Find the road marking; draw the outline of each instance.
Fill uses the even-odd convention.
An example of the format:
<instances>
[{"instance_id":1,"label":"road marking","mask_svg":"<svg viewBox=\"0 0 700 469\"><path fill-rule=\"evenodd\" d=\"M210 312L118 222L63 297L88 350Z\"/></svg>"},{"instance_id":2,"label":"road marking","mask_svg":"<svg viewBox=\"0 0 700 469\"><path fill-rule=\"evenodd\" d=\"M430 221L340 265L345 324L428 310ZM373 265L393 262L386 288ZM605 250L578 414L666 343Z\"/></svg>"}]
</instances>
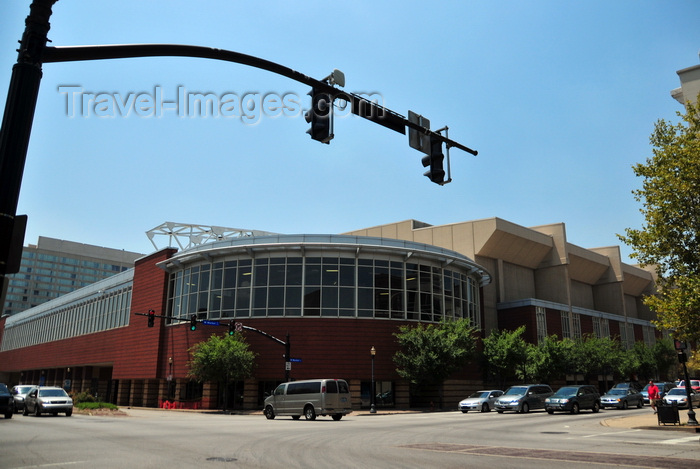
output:
<instances>
[{"instance_id":1,"label":"road marking","mask_svg":"<svg viewBox=\"0 0 700 469\"><path fill-rule=\"evenodd\" d=\"M27 466L17 467L13 469L22 469L41 468L58 466L71 465L78 464L87 463L87 461L67 461L69 462L51 463L41 464L29 466Z\"/></svg>"},{"instance_id":2,"label":"road marking","mask_svg":"<svg viewBox=\"0 0 700 469\"><path fill-rule=\"evenodd\" d=\"M672 445L685 443L690 442L695 442L700 441L700 439L697 435L695 436L685 437L659 441L658 443Z\"/></svg>"}]
</instances>

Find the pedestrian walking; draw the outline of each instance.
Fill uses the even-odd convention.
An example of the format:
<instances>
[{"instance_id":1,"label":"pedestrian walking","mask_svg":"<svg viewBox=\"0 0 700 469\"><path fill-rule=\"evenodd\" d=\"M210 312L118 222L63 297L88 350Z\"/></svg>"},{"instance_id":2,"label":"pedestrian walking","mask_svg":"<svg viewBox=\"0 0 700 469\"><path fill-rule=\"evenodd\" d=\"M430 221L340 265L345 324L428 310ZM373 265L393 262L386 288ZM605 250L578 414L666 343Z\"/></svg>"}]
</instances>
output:
<instances>
[{"instance_id":1,"label":"pedestrian walking","mask_svg":"<svg viewBox=\"0 0 700 469\"><path fill-rule=\"evenodd\" d=\"M649 385L647 390L651 407L655 414L658 412L656 407L660 398L659 393L659 388L655 385L653 381L649 380Z\"/></svg>"}]
</instances>

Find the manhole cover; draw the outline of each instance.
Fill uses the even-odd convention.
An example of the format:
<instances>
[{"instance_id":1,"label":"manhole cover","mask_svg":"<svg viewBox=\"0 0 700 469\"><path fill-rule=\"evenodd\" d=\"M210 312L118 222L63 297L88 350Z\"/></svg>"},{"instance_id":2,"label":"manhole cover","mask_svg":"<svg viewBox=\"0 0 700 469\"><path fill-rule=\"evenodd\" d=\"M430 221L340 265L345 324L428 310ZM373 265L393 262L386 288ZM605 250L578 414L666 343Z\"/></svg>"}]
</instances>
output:
<instances>
[{"instance_id":1,"label":"manhole cover","mask_svg":"<svg viewBox=\"0 0 700 469\"><path fill-rule=\"evenodd\" d=\"M547 431L543 432L540 433L544 434L567 434L570 432L562 431Z\"/></svg>"},{"instance_id":2,"label":"manhole cover","mask_svg":"<svg viewBox=\"0 0 700 469\"><path fill-rule=\"evenodd\" d=\"M236 458L226 457L211 457L206 459L207 461L226 462L233 462L238 460Z\"/></svg>"}]
</instances>

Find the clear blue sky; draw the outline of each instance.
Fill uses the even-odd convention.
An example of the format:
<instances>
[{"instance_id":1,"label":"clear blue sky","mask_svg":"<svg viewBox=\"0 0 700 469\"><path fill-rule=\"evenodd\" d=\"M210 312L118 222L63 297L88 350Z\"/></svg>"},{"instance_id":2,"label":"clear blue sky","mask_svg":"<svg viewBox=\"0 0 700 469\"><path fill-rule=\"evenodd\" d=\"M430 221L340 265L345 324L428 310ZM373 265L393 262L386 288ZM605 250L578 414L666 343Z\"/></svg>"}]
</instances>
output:
<instances>
[{"instance_id":1,"label":"clear blue sky","mask_svg":"<svg viewBox=\"0 0 700 469\"><path fill-rule=\"evenodd\" d=\"M451 150L452 183L441 188L424 177L420 153L408 146L408 137L354 116L335 119L335 139L328 146L310 139L301 112L260 117L254 124L233 116L180 116L177 110L163 110L158 117L106 108L97 116L90 104L69 116L66 89L76 90L75 99L102 93L115 99L162 94L165 101L174 101L179 91L209 93L220 98L270 95L296 98L308 107L307 86L261 70L225 62L187 58L146 58L45 65L17 213L30 215L25 244L44 236L146 253L154 250L144 232L167 221L292 233L337 233L411 218L438 225L497 216L524 226L565 222L569 242L588 248L620 244L616 236L629 227L640 228L643 220L631 191L641 185L630 167L652 155L649 140L656 119L676 120L681 107L669 94L680 83L675 71L698 64L700 3L694 0L422 2L410 1L354 2L108 1L83 2L60 0L54 5L49 36L54 46L141 43L179 43L228 49L267 59L321 80L336 67L346 73L346 90L381 95L385 106L405 116L409 109L430 118L433 129L449 125L451 138L479 151L479 156ZM30 0L0 2L0 104L2 108Z\"/></svg>"}]
</instances>

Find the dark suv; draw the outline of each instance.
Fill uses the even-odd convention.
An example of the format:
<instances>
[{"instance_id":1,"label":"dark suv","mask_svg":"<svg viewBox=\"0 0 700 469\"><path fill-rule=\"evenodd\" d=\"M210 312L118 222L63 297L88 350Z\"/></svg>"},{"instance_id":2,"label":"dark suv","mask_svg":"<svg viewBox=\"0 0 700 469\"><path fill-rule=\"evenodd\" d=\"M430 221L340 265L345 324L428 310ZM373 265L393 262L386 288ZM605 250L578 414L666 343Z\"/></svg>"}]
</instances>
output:
<instances>
[{"instance_id":1,"label":"dark suv","mask_svg":"<svg viewBox=\"0 0 700 469\"><path fill-rule=\"evenodd\" d=\"M581 409L590 409L595 413L599 411L601 406L599 393L594 386L588 385L572 385L563 387L545 400L545 408L548 413L552 414L556 411L567 411L573 414L578 414Z\"/></svg>"},{"instance_id":2,"label":"dark suv","mask_svg":"<svg viewBox=\"0 0 700 469\"><path fill-rule=\"evenodd\" d=\"M14 400L9 390L5 384L0 383L0 413L3 414L6 419L12 418L14 411Z\"/></svg>"}]
</instances>

